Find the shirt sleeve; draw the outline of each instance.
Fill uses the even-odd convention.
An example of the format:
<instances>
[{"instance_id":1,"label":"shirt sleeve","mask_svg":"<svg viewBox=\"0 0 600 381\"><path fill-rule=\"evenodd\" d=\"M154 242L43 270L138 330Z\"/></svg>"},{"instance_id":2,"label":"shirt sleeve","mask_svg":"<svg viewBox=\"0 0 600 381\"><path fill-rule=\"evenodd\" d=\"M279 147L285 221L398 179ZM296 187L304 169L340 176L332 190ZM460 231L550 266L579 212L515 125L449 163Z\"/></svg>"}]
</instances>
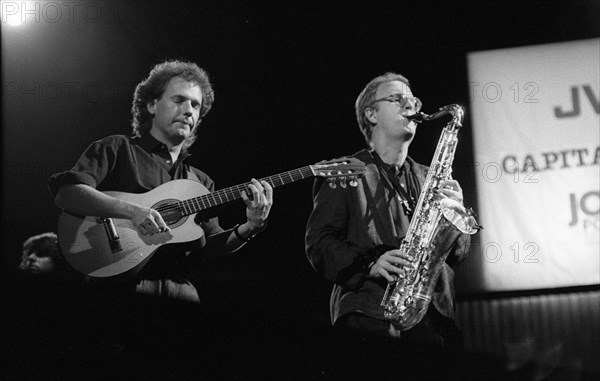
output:
<instances>
[{"instance_id":1,"label":"shirt sleeve","mask_svg":"<svg viewBox=\"0 0 600 381\"><path fill-rule=\"evenodd\" d=\"M323 184L323 180L319 179L315 182L315 190L316 194L313 200L313 210L308 220L305 239L306 255L313 268L326 279L348 289L357 290L366 279L368 268L376 256L369 253L354 244L348 239L348 235L351 203L350 188L342 189L332 189L328 186Z\"/></svg>"},{"instance_id":2,"label":"shirt sleeve","mask_svg":"<svg viewBox=\"0 0 600 381\"><path fill-rule=\"evenodd\" d=\"M451 251L446 261L450 266L454 266L459 264L463 262L467 257L470 251L471 241L471 235L465 233L461 233Z\"/></svg>"},{"instance_id":3,"label":"shirt sleeve","mask_svg":"<svg viewBox=\"0 0 600 381\"><path fill-rule=\"evenodd\" d=\"M57 173L50 177L48 183L49 189L53 197L56 197L59 190L63 185L72 184L84 184L95 188L103 181L114 166L116 160L117 144L115 140L109 137L92 143L81 156L72 169L67 171Z\"/></svg>"}]
</instances>

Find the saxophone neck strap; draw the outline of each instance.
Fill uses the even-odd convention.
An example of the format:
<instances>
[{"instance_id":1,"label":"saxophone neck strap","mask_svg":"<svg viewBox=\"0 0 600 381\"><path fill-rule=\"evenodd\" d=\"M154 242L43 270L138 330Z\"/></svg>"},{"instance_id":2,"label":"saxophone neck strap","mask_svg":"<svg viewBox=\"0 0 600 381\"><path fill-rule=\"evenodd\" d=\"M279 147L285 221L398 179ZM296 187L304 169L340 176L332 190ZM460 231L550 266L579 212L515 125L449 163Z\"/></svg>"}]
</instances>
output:
<instances>
[{"instance_id":1,"label":"saxophone neck strap","mask_svg":"<svg viewBox=\"0 0 600 381\"><path fill-rule=\"evenodd\" d=\"M396 172L399 168L392 169L390 165L385 164L378 154L374 151L371 152L381 176L395 189L399 196L402 201L403 206L407 215L412 216L413 213L416 207L416 202L414 198L410 195L408 191L403 188L400 183ZM407 180L407 186L409 186L408 178L409 174L405 173Z\"/></svg>"}]
</instances>

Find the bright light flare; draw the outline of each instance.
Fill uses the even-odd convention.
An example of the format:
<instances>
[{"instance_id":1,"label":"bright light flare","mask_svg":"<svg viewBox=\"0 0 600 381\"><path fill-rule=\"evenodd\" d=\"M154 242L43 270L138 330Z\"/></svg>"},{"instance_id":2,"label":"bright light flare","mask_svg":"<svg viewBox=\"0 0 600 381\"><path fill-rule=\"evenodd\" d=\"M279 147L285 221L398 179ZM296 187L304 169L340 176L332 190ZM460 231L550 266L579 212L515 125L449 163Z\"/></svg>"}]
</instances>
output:
<instances>
[{"instance_id":1,"label":"bright light flare","mask_svg":"<svg viewBox=\"0 0 600 381\"><path fill-rule=\"evenodd\" d=\"M19 26L29 22L40 22L40 18L43 8L44 2L40 1L0 1L1 19L2 25L15 26Z\"/></svg>"}]
</instances>

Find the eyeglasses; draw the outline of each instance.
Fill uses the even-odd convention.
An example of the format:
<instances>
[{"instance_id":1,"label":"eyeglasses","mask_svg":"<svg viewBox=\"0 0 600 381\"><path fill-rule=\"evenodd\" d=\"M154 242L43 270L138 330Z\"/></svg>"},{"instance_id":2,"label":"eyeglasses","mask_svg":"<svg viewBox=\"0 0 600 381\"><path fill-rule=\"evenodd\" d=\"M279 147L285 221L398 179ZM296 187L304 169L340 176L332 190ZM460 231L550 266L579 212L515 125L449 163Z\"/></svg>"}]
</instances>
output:
<instances>
[{"instance_id":1,"label":"eyeglasses","mask_svg":"<svg viewBox=\"0 0 600 381\"><path fill-rule=\"evenodd\" d=\"M420 111L422 107L422 103L420 99L416 97L403 94L393 94L386 97L380 98L375 100L369 104L369 107L373 106L376 102L386 101L388 102L397 103L400 108L405 108L409 101L413 104L416 112Z\"/></svg>"}]
</instances>

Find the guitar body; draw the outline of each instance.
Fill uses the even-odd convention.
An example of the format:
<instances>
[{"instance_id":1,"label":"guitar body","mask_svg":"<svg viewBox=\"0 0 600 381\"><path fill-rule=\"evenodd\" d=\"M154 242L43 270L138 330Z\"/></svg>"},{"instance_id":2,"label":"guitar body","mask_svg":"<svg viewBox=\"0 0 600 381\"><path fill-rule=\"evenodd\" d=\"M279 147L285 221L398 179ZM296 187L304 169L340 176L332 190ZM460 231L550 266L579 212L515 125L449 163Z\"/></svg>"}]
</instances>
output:
<instances>
[{"instance_id":1,"label":"guitar body","mask_svg":"<svg viewBox=\"0 0 600 381\"><path fill-rule=\"evenodd\" d=\"M112 197L160 210L164 220L172 231L150 235L141 235L129 220L116 218L104 219L96 217L77 216L63 211L59 218L58 231L59 243L63 254L68 263L82 274L94 277L111 277L138 270L149 260L159 247L166 244L188 242L201 238L205 232L194 222L194 215L183 215L169 205L197 196L208 194L208 189L198 182L190 180L173 180L145 193L137 194L122 192L103 192ZM110 233L116 232L117 239Z\"/></svg>"}]
</instances>

